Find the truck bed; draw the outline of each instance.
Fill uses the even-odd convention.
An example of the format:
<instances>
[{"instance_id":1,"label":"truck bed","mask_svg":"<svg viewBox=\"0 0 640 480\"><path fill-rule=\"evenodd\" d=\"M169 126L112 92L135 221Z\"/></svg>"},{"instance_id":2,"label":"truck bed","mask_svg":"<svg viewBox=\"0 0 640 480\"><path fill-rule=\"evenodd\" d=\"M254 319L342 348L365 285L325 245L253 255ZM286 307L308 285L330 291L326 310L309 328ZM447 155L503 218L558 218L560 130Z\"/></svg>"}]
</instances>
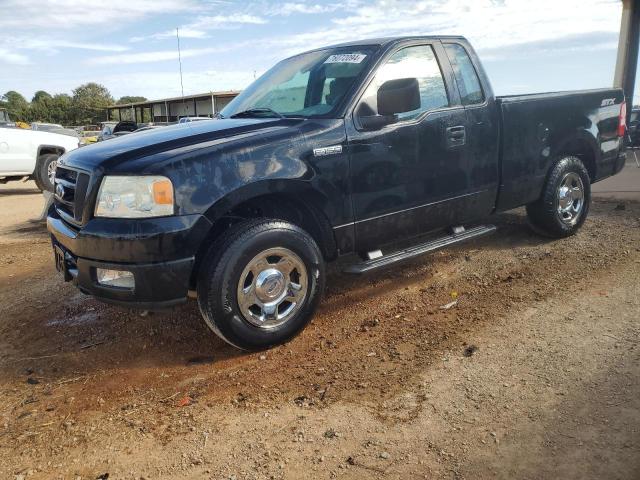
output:
<instances>
[{"instance_id":1,"label":"truck bed","mask_svg":"<svg viewBox=\"0 0 640 480\"><path fill-rule=\"evenodd\" d=\"M501 135L499 148L500 180L500 192L496 207L499 212L530 203L539 198L546 176L553 161L565 151L579 152L593 183L616 173L619 164L618 149L621 140L617 133L619 117L624 95L622 89L597 89L501 96L495 97L500 110Z\"/></svg>"},{"instance_id":2,"label":"truck bed","mask_svg":"<svg viewBox=\"0 0 640 480\"><path fill-rule=\"evenodd\" d=\"M616 92L620 89L604 89L589 89L565 91L543 92L520 94L496 96L496 101L500 104L531 100L544 99L555 99L565 97L583 96L593 94L611 94L612 92Z\"/></svg>"}]
</instances>

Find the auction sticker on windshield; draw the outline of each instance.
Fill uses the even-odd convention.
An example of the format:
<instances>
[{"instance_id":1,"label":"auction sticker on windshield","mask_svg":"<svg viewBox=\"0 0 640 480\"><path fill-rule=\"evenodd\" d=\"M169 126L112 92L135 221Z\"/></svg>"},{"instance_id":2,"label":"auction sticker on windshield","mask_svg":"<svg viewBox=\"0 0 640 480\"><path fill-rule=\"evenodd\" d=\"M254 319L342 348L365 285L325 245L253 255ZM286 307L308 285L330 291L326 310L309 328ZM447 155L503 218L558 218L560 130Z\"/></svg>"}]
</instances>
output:
<instances>
[{"instance_id":1,"label":"auction sticker on windshield","mask_svg":"<svg viewBox=\"0 0 640 480\"><path fill-rule=\"evenodd\" d=\"M346 54L336 54L329 56L325 62L325 64L332 63L360 63L366 58L366 54L356 53L350 53Z\"/></svg>"}]
</instances>

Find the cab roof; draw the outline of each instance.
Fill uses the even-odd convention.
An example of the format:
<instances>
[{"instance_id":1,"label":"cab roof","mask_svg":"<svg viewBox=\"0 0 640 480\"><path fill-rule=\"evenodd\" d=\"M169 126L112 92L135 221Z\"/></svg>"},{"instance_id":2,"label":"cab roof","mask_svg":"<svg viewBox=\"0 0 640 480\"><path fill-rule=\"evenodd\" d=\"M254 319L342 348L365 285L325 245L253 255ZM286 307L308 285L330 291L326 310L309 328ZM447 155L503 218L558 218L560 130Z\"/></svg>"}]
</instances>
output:
<instances>
[{"instance_id":1,"label":"cab roof","mask_svg":"<svg viewBox=\"0 0 640 480\"><path fill-rule=\"evenodd\" d=\"M295 54L293 57L304 54L321 50L336 48L372 46L385 47L390 45L407 41L424 40L428 41L447 40L453 40L466 41L466 38L462 36L452 35L433 35L429 36L404 36L384 37L359 40L324 46Z\"/></svg>"},{"instance_id":2,"label":"cab roof","mask_svg":"<svg viewBox=\"0 0 640 480\"><path fill-rule=\"evenodd\" d=\"M464 36L442 35L433 35L429 36L404 36L384 37L369 39L357 40L359 41L346 42L321 48L331 48L355 46L373 45L384 46L394 43L398 43L413 40L435 40L450 39L465 40Z\"/></svg>"}]
</instances>

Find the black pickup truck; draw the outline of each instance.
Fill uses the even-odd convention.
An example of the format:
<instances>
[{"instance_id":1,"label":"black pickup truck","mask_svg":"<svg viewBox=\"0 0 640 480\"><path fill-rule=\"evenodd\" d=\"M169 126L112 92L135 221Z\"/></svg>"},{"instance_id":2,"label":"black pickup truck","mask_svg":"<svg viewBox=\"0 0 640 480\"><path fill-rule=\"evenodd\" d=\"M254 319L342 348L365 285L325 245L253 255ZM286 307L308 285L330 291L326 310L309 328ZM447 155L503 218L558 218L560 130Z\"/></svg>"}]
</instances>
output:
<instances>
[{"instance_id":1,"label":"black pickup truck","mask_svg":"<svg viewBox=\"0 0 640 480\"><path fill-rule=\"evenodd\" d=\"M142 132L69 152L59 160L55 181L55 200L48 217L57 268L82 291L106 301L148 309L177 305L195 294L205 323L226 341L242 349L257 350L288 341L308 323L321 297L325 283L325 263L345 254L360 254L346 271L360 274L494 231L496 227L477 224L493 214L525 205L532 228L545 235L558 238L574 234L585 221L590 205L590 184L620 171L624 163L625 103L622 90L612 89L496 97L475 52L464 38L439 36L368 40L314 50L283 60L248 87L213 119ZM412 239L412 246L391 252L388 245Z\"/></svg>"}]
</instances>

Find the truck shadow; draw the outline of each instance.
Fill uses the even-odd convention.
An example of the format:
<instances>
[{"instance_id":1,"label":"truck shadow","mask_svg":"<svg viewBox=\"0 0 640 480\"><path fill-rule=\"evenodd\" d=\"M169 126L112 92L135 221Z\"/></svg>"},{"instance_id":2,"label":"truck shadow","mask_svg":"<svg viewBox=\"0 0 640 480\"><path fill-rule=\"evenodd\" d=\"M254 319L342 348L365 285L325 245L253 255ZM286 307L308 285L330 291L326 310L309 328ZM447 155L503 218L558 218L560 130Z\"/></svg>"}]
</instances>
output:
<instances>
[{"instance_id":1,"label":"truck shadow","mask_svg":"<svg viewBox=\"0 0 640 480\"><path fill-rule=\"evenodd\" d=\"M40 190L36 188L0 188L0 196L22 196L42 194Z\"/></svg>"},{"instance_id":2,"label":"truck shadow","mask_svg":"<svg viewBox=\"0 0 640 480\"><path fill-rule=\"evenodd\" d=\"M63 286L52 271L46 274L51 286L41 299L41 289L31 289L24 301L40 307L35 311L25 309L12 320L15 330L4 328L8 333L7 342L15 335L15 343L21 347L20 354L13 354L0 361L0 376L19 378L31 371L52 382L64 380L73 372L85 375L104 370L117 370L123 380L131 372L152 368L178 368L184 376L200 370L199 366L221 370L249 365L260 355L240 351L221 340L211 332L202 320L195 300L169 311L146 313L103 304L81 294L68 284ZM423 256L373 275L357 276L342 273L342 269L354 258L346 258L329 265L326 296L313 322L320 330L328 317L349 316L354 304L383 296L392 291L399 291L417 282L428 286L435 270L460 259L469 251L481 249L505 250L519 247L542 245L550 241L532 233L520 212L499 215L490 219L498 226L499 234L473 241L447 250L444 256ZM306 333L298 340L280 348L303 350L308 343L316 341L317 335ZM20 233L45 234L40 223L29 222L15 230Z\"/></svg>"},{"instance_id":3,"label":"truck shadow","mask_svg":"<svg viewBox=\"0 0 640 480\"><path fill-rule=\"evenodd\" d=\"M343 274L343 269L351 263L361 260L355 255L342 258L328 266L327 297L323 305L325 309L332 310L341 306L334 306L330 300L332 295L340 296L346 291L350 292L350 299L357 301L363 300L371 295L370 286L375 285L377 294L383 294L400 287L405 287L415 282L418 278L422 281L429 278L433 273L434 268L447 262L451 262L462 257L469 251L479 250L502 251L525 247L535 247L549 244L557 240L538 235L529 227L523 209L488 217L483 223L496 225L497 230L495 234L469 241L441 250L445 255L444 259L436 253L426 254L388 268L378 270L362 275ZM403 245L389 245L387 251L392 251Z\"/></svg>"},{"instance_id":4,"label":"truck shadow","mask_svg":"<svg viewBox=\"0 0 640 480\"><path fill-rule=\"evenodd\" d=\"M47 238L48 233L45 221L34 219L32 219L9 227L2 233L8 237L15 236L27 236L35 238Z\"/></svg>"}]
</instances>

